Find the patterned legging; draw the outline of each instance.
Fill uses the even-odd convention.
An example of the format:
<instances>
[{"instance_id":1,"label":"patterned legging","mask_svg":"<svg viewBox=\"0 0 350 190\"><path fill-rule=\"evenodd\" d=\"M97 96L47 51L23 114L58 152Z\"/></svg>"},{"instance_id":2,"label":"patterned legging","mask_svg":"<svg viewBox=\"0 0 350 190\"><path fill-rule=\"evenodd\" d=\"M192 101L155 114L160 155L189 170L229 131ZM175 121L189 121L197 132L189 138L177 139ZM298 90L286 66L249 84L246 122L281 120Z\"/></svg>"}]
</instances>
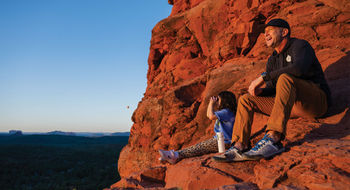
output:
<instances>
[{"instance_id":1,"label":"patterned legging","mask_svg":"<svg viewBox=\"0 0 350 190\"><path fill-rule=\"evenodd\" d=\"M179 159L187 158L204 155L207 154L214 153L218 152L218 144L217 139L213 138L210 139L194 145L178 151L179 155ZM225 144L225 148L227 149L230 148L230 144Z\"/></svg>"}]
</instances>

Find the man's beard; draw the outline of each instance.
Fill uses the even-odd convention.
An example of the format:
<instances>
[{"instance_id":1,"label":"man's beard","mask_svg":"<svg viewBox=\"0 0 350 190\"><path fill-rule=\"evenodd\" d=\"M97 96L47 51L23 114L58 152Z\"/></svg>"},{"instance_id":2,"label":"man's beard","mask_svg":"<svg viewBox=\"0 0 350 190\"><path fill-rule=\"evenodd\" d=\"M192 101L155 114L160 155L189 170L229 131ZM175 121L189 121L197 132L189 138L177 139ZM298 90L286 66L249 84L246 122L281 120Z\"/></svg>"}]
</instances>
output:
<instances>
[{"instance_id":1,"label":"man's beard","mask_svg":"<svg viewBox=\"0 0 350 190\"><path fill-rule=\"evenodd\" d=\"M276 38L276 40L272 43L270 47L275 48L279 46L283 40L282 36L278 35Z\"/></svg>"}]
</instances>

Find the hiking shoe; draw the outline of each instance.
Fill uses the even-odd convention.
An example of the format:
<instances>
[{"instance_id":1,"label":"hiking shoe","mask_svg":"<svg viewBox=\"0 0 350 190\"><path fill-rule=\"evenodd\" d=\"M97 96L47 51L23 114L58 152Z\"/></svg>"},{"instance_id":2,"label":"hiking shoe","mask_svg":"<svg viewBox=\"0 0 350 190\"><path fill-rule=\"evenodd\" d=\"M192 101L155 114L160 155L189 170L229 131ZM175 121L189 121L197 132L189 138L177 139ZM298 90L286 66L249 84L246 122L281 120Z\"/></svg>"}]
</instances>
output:
<instances>
[{"instance_id":1,"label":"hiking shoe","mask_svg":"<svg viewBox=\"0 0 350 190\"><path fill-rule=\"evenodd\" d=\"M172 151L159 150L159 153L161 157L158 159L161 161L166 161L172 164L174 164L178 161L179 155L177 151L171 150Z\"/></svg>"},{"instance_id":2,"label":"hiking shoe","mask_svg":"<svg viewBox=\"0 0 350 190\"><path fill-rule=\"evenodd\" d=\"M244 153L245 154L243 155L252 160L258 160L262 158L268 158L280 153L284 151L285 150L281 142L274 143L271 137L267 134L249 151Z\"/></svg>"},{"instance_id":3,"label":"hiking shoe","mask_svg":"<svg viewBox=\"0 0 350 190\"><path fill-rule=\"evenodd\" d=\"M233 146L229 149L223 154L215 156L212 157L213 160L219 162L228 162L245 161L246 159L246 158L242 153L241 151L236 148L236 147Z\"/></svg>"}]
</instances>

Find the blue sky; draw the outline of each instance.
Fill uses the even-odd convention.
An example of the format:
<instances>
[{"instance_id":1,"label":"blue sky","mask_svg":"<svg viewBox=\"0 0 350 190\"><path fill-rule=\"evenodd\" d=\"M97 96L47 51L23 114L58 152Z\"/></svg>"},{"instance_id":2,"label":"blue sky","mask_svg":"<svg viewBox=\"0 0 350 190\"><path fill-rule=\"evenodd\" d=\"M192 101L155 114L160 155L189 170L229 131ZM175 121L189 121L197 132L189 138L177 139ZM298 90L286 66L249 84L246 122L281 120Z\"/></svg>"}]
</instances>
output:
<instances>
[{"instance_id":1,"label":"blue sky","mask_svg":"<svg viewBox=\"0 0 350 190\"><path fill-rule=\"evenodd\" d=\"M21 130L25 132L43 132L57 130L79 132L106 132L129 131L132 124L131 116L146 89L147 80L146 76L148 67L147 62L151 36L151 31L155 24L169 15L172 7L167 0L144 0L132 1L110 0L0 0L0 133L13 129Z\"/></svg>"}]
</instances>

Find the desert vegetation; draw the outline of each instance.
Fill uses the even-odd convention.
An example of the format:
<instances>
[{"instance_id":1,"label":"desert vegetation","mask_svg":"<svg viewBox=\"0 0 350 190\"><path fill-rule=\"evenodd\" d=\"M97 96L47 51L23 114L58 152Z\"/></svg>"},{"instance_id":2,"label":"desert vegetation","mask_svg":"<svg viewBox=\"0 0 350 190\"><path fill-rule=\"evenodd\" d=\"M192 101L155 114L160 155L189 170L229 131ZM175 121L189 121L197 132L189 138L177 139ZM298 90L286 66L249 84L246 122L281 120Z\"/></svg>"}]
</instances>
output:
<instances>
[{"instance_id":1,"label":"desert vegetation","mask_svg":"<svg viewBox=\"0 0 350 190\"><path fill-rule=\"evenodd\" d=\"M128 143L128 137L117 136L93 138L72 136L50 135L26 135L24 136L0 136L0 179L1 189L5 189L9 190L16 189L29 190L52 189L78 189L86 190L91 189L102 189L109 186L120 179L117 169L117 163L120 151Z\"/></svg>"}]
</instances>

